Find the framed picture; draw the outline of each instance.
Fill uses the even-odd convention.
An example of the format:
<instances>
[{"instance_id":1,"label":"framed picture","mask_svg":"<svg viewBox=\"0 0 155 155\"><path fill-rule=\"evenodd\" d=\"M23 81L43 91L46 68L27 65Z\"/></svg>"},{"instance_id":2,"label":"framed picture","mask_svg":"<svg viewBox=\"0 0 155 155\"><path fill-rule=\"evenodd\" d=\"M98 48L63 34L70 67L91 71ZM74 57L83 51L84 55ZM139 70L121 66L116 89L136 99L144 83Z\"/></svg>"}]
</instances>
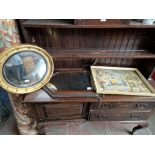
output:
<instances>
[{"instance_id":1,"label":"framed picture","mask_svg":"<svg viewBox=\"0 0 155 155\"><path fill-rule=\"evenodd\" d=\"M115 67L97 66L91 66L92 77L96 91L96 93L101 94L115 94L130 95L149 96L155 96L155 90L148 82L145 78L140 72L137 68L133 68Z\"/></svg>"}]
</instances>

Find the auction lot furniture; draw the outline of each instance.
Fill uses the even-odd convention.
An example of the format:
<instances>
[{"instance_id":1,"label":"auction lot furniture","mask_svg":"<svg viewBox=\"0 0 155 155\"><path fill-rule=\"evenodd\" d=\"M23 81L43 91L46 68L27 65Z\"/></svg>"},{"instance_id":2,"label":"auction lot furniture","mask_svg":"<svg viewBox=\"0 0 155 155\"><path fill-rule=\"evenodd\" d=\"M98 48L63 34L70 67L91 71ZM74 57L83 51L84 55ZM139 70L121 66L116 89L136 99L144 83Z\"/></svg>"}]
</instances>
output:
<instances>
[{"instance_id":1,"label":"auction lot furniture","mask_svg":"<svg viewBox=\"0 0 155 155\"><path fill-rule=\"evenodd\" d=\"M19 20L21 30L23 37L24 43L34 44L39 46L46 50L54 59L55 70L50 82L57 88L50 88L54 91L52 98L46 85L43 89L24 95L14 95L10 94L11 101L17 121L18 126L21 134L38 134L41 130L41 125L48 123L50 121L57 120L75 121L79 120L92 121L121 121L136 122L139 124L130 132L132 133L139 128L148 126L146 125L147 120L154 111L155 103L155 97L141 96L113 95L97 95L92 87L91 81L90 66L93 65L120 67L134 67L139 69L146 79L149 77L154 67L154 63L155 55L154 51L155 29L155 25L145 25L136 23L129 20L106 21L94 20L84 22L84 20L71 20L34 20ZM154 86L154 80L149 82Z\"/></svg>"}]
</instances>

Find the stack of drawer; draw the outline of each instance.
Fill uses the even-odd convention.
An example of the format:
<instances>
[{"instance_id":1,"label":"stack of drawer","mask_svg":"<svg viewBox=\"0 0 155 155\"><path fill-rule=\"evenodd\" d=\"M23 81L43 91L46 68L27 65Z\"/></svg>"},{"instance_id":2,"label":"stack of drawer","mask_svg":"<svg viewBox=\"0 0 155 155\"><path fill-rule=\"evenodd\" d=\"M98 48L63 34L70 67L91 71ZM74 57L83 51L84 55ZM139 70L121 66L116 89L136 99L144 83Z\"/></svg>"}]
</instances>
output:
<instances>
[{"instance_id":1,"label":"stack of drawer","mask_svg":"<svg viewBox=\"0 0 155 155\"><path fill-rule=\"evenodd\" d=\"M146 120L149 118L152 113L155 106L155 103L153 102L136 102L138 101L126 102L122 101L118 102L113 102L115 101L109 102L111 101L107 102L101 101L103 102L97 103L91 103L89 114L89 120L100 121L131 121Z\"/></svg>"}]
</instances>

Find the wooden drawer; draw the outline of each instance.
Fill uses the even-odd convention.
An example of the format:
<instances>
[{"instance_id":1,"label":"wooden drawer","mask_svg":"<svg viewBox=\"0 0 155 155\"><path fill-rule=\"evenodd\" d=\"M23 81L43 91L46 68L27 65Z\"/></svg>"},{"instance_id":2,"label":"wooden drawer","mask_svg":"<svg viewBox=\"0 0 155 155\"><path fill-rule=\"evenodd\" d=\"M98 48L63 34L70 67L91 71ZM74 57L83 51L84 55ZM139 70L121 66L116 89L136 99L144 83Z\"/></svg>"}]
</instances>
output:
<instances>
[{"instance_id":1,"label":"wooden drawer","mask_svg":"<svg viewBox=\"0 0 155 155\"><path fill-rule=\"evenodd\" d=\"M94 110L113 110L122 109L126 109L131 110L129 109L138 110L144 110L153 109L155 106L155 102L103 102L101 103L92 103L91 105L91 109Z\"/></svg>"},{"instance_id":2,"label":"wooden drawer","mask_svg":"<svg viewBox=\"0 0 155 155\"><path fill-rule=\"evenodd\" d=\"M130 111L122 111L124 112L116 111L111 111L111 112L100 110L101 111L97 110L91 110L89 114L89 120L96 121L134 121L143 120L147 120L151 114L151 111L134 112Z\"/></svg>"},{"instance_id":3,"label":"wooden drawer","mask_svg":"<svg viewBox=\"0 0 155 155\"><path fill-rule=\"evenodd\" d=\"M40 120L55 119L53 120L66 119L83 118L85 115L84 106L85 108L84 104L80 103L73 103L67 104L59 103L53 104L54 103L50 104L36 104L36 106L37 118Z\"/></svg>"}]
</instances>

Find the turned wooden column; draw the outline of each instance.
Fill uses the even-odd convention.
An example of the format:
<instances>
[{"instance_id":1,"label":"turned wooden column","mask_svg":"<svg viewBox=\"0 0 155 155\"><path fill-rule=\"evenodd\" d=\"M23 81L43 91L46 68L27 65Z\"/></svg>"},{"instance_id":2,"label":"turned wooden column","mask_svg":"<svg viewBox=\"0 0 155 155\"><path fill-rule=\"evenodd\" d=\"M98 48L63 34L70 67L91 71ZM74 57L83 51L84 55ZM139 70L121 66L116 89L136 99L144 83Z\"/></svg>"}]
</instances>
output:
<instances>
[{"instance_id":1,"label":"turned wooden column","mask_svg":"<svg viewBox=\"0 0 155 155\"><path fill-rule=\"evenodd\" d=\"M37 125L37 121L34 115L33 109L31 104L27 103L23 103L22 100L23 102L23 95L18 95L9 93L9 96L11 104L13 109L14 115L16 119L17 124L19 131L20 134L23 135L35 135L39 134L39 129Z\"/></svg>"}]
</instances>

